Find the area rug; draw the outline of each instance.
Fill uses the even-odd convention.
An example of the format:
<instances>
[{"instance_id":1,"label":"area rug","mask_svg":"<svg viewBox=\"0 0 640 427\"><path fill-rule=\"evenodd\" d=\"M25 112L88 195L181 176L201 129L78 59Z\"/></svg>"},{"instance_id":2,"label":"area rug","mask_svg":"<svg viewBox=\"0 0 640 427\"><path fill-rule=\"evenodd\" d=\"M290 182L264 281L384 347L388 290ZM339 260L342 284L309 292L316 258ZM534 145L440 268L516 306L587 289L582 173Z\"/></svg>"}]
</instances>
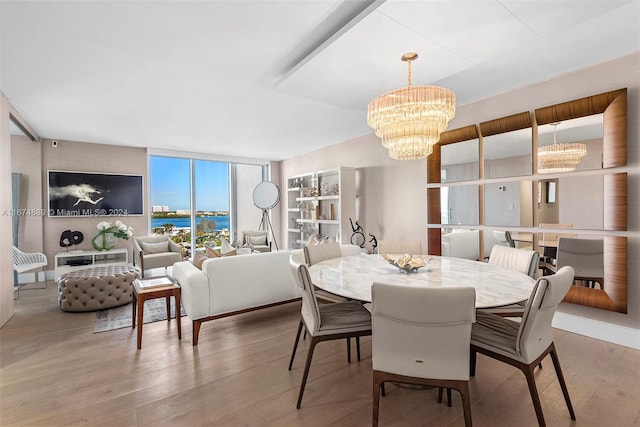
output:
<instances>
[{"instance_id":1,"label":"area rug","mask_svg":"<svg viewBox=\"0 0 640 427\"><path fill-rule=\"evenodd\" d=\"M98 333L123 328L131 328L132 322L132 302L126 305L98 311L95 319L93 332ZM159 298L145 301L144 313L143 318L143 323L149 323L159 321L166 321L166 307L164 298ZM175 319L175 301L171 297L171 317ZM181 308L181 316L186 316L185 310Z\"/></svg>"}]
</instances>

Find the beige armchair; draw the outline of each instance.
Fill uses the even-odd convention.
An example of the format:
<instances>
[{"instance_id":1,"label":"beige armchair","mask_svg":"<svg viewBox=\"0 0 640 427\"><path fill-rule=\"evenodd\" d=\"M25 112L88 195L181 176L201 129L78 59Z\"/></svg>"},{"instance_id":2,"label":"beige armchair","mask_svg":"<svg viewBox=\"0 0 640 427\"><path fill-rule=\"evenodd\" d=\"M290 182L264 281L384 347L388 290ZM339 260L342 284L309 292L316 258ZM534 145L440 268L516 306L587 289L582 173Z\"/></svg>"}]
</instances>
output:
<instances>
[{"instance_id":1,"label":"beige armchair","mask_svg":"<svg viewBox=\"0 0 640 427\"><path fill-rule=\"evenodd\" d=\"M239 240L240 246L247 244L255 251L262 252L271 252L271 243L268 238L268 231L264 230L256 230L254 231L242 231Z\"/></svg>"},{"instance_id":2,"label":"beige armchair","mask_svg":"<svg viewBox=\"0 0 640 427\"><path fill-rule=\"evenodd\" d=\"M171 266L176 262L182 261L182 250L181 246L171 240L168 236L158 235L151 235L153 236L135 237L132 239L133 253L133 264L141 269L143 278L145 270Z\"/></svg>"}]
</instances>

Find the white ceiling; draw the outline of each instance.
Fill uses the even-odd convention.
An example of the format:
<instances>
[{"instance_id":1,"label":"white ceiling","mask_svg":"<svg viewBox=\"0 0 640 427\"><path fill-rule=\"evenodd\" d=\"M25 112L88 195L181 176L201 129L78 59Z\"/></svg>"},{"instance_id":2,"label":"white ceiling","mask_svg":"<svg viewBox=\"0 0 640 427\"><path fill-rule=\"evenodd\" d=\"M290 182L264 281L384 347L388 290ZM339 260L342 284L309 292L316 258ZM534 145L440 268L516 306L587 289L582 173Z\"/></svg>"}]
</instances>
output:
<instances>
[{"instance_id":1,"label":"white ceiling","mask_svg":"<svg viewBox=\"0 0 640 427\"><path fill-rule=\"evenodd\" d=\"M326 0L306 1L227 1L84 1L0 1L0 88L14 107L41 137L214 154L224 156L281 160L372 132L366 124L366 103L381 93L406 85L406 65L398 58L407 51L417 51L421 57L413 65L413 85L434 84L454 90L459 106L595 64L640 51L640 0L601 1L401 1L397 0L349 1Z\"/></svg>"}]
</instances>

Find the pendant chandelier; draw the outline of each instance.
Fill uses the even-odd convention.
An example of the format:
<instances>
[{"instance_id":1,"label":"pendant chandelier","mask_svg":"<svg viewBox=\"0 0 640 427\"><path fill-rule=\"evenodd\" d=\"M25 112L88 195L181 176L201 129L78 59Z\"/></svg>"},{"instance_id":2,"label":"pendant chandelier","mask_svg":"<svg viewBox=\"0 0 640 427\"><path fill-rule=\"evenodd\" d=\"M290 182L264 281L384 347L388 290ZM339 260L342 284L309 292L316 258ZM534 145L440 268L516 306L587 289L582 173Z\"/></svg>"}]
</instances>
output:
<instances>
[{"instance_id":1,"label":"pendant chandelier","mask_svg":"<svg viewBox=\"0 0 640 427\"><path fill-rule=\"evenodd\" d=\"M383 94L372 100L368 105L368 125L374 129L376 135L382 139L382 145L387 149L391 158L401 160L408 160L424 158L432 153L434 145L438 143L441 133L447 128L448 122L455 116L455 95L450 89L434 86L411 86L411 61L416 60L419 54L411 52L402 56L401 60L407 62L408 70L408 83L406 88L397 89Z\"/></svg>"},{"instance_id":2,"label":"pendant chandelier","mask_svg":"<svg viewBox=\"0 0 640 427\"><path fill-rule=\"evenodd\" d=\"M586 145L582 143L567 143L557 144L557 126L561 123L551 123L554 127L553 134L553 144L539 147L538 150L538 173L547 173L566 172L575 170L580 161L586 154Z\"/></svg>"}]
</instances>

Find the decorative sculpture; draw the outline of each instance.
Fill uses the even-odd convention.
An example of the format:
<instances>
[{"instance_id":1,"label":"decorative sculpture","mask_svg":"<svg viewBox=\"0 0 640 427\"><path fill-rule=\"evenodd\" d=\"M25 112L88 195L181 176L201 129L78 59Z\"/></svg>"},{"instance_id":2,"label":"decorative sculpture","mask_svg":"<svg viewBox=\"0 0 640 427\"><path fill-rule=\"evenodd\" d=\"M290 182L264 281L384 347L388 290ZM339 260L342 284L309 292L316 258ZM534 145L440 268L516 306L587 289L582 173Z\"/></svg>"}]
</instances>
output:
<instances>
[{"instance_id":1,"label":"decorative sculpture","mask_svg":"<svg viewBox=\"0 0 640 427\"><path fill-rule=\"evenodd\" d=\"M79 231L64 230L61 234L59 243L61 247L67 248L73 245L77 245L81 243L84 239L83 233Z\"/></svg>"},{"instance_id":2,"label":"decorative sculpture","mask_svg":"<svg viewBox=\"0 0 640 427\"><path fill-rule=\"evenodd\" d=\"M370 244L371 242L372 248L370 253L375 254L377 249L378 244L377 241L376 237L373 234L369 233L369 236L372 238L369 240Z\"/></svg>"},{"instance_id":3,"label":"decorative sculpture","mask_svg":"<svg viewBox=\"0 0 640 427\"><path fill-rule=\"evenodd\" d=\"M353 222L351 218L349 218L351 225L351 226L353 233L350 240L351 244L353 244L363 248L365 247L365 237L363 232L363 228L359 225L357 221L355 223L355 228Z\"/></svg>"}]
</instances>

